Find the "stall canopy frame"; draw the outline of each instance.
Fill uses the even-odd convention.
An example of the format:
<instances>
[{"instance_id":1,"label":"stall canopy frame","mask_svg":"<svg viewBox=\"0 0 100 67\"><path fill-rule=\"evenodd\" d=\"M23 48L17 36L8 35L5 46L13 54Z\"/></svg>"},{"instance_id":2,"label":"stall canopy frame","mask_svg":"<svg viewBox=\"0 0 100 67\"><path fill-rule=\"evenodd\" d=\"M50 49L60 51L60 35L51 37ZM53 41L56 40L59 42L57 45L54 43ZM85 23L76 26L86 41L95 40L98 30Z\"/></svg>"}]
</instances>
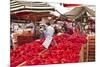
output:
<instances>
[{"instance_id":1,"label":"stall canopy frame","mask_svg":"<svg viewBox=\"0 0 100 67\"><path fill-rule=\"evenodd\" d=\"M72 20L80 17L86 12L90 15L90 16L95 17L95 11L86 6L81 6L73 8L71 11L65 13L64 15L68 16L67 17L67 18L72 19Z\"/></svg>"}]
</instances>

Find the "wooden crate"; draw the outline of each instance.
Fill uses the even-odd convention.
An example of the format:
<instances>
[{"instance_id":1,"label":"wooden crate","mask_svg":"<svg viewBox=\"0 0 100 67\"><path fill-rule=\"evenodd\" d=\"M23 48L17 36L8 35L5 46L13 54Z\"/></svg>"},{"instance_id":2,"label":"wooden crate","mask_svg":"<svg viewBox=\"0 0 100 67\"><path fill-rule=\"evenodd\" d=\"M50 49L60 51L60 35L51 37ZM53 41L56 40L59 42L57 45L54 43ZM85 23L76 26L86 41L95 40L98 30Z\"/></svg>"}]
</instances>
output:
<instances>
[{"instance_id":1,"label":"wooden crate","mask_svg":"<svg viewBox=\"0 0 100 67\"><path fill-rule=\"evenodd\" d=\"M18 33L12 33L11 36L12 44L14 51L18 46L19 45L31 42L34 40L32 36L33 36L33 33L29 32L31 33L24 33L26 32L20 34Z\"/></svg>"},{"instance_id":2,"label":"wooden crate","mask_svg":"<svg viewBox=\"0 0 100 67\"><path fill-rule=\"evenodd\" d=\"M95 61L95 35L88 35L87 38L87 43L83 46L82 47L80 53L80 62L90 62Z\"/></svg>"},{"instance_id":3,"label":"wooden crate","mask_svg":"<svg viewBox=\"0 0 100 67\"><path fill-rule=\"evenodd\" d=\"M85 57L85 62L90 62L95 61L95 35L88 35L87 40L87 45L84 47L86 48L85 51L86 53L84 57Z\"/></svg>"}]
</instances>

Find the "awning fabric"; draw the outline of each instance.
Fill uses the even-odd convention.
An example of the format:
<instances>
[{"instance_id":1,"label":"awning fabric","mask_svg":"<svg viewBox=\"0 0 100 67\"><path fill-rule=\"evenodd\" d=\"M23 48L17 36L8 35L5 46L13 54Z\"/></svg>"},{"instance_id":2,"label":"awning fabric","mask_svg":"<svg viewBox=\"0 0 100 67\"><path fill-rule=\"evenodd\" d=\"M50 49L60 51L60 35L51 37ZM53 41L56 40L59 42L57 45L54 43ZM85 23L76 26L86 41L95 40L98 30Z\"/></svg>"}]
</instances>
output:
<instances>
[{"instance_id":1,"label":"awning fabric","mask_svg":"<svg viewBox=\"0 0 100 67\"><path fill-rule=\"evenodd\" d=\"M40 2L29 2L21 1L11 0L10 2L10 6L11 12L47 12L55 10L54 9L54 7L52 7L46 3Z\"/></svg>"},{"instance_id":2,"label":"awning fabric","mask_svg":"<svg viewBox=\"0 0 100 67\"><path fill-rule=\"evenodd\" d=\"M74 19L82 15L83 14L85 13L83 12L87 12L90 16L95 17L95 11L91 9L86 6L81 6L73 8L71 11L65 13L64 15L65 15L70 19Z\"/></svg>"}]
</instances>

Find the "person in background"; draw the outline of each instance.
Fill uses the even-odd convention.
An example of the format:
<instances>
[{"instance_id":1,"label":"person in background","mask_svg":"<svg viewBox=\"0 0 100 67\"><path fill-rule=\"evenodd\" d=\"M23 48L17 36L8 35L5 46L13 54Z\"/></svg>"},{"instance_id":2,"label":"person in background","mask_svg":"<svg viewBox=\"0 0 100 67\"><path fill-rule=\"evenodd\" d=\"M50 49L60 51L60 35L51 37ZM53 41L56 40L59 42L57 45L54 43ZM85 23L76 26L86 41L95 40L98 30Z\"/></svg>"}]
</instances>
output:
<instances>
[{"instance_id":1,"label":"person in background","mask_svg":"<svg viewBox=\"0 0 100 67\"><path fill-rule=\"evenodd\" d=\"M40 38L44 38L45 37L44 34L45 28L43 24L41 24L40 27Z\"/></svg>"},{"instance_id":2,"label":"person in background","mask_svg":"<svg viewBox=\"0 0 100 67\"><path fill-rule=\"evenodd\" d=\"M59 32L57 26L55 26L54 29L55 29L55 33L53 34L57 34Z\"/></svg>"},{"instance_id":3,"label":"person in background","mask_svg":"<svg viewBox=\"0 0 100 67\"><path fill-rule=\"evenodd\" d=\"M67 24L65 22L62 27L63 28L65 33L66 33L68 29L67 28Z\"/></svg>"},{"instance_id":4,"label":"person in background","mask_svg":"<svg viewBox=\"0 0 100 67\"><path fill-rule=\"evenodd\" d=\"M80 22L77 22L77 24L75 28L75 32L74 30L75 33L80 33L81 31L81 27Z\"/></svg>"},{"instance_id":5,"label":"person in background","mask_svg":"<svg viewBox=\"0 0 100 67\"><path fill-rule=\"evenodd\" d=\"M66 33L72 35L73 34L73 30L72 23L71 24L70 22L66 24L66 31L67 29Z\"/></svg>"},{"instance_id":6,"label":"person in background","mask_svg":"<svg viewBox=\"0 0 100 67\"><path fill-rule=\"evenodd\" d=\"M55 31L54 34L56 34L60 31L58 31L58 27L57 20L55 20L53 26Z\"/></svg>"},{"instance_id":7,"label":"person in background","mask_svg":"<svg viewBox=\"0 0 100 67\"><path fill-rule=\"evenodd\" d=\"M34 31L34 34L33 34L36 39L39 39L40 31L39 32L40 28L40 23L36 23Z\"/></svg>"}]
</instances>

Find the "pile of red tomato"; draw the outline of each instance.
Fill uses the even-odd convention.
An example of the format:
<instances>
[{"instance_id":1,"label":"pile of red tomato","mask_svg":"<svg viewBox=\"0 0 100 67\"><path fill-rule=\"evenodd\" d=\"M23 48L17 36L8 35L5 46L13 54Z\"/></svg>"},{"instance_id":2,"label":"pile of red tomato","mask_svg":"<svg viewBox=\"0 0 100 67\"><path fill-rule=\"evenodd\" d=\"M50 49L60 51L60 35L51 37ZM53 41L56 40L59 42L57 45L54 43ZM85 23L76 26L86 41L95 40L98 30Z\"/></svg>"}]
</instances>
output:
<instances>
[{"instance_id":1,"label":"pile of red tomato","mask_svg":"<svg viewBox=\"0 0 100 67\"><path fill-rule=\"evenodd\" d=\"M25 45L20 46L15 50L11 50L11 54L10 52L11 56L10 59L11 67L14 67L22 63L23 62L25 62L24 66L25 65L37 65L52 64L66 63L70 63L79 62L80 56L79 54L81 49L82 45L86 43L87 39L86 41L86 35L78 34L73 34L71 35L65 34L64 33L60 35L56 35L55 34L54 39L57 43L57 45L56 45L52 43L51 44L49 47L43 54L39 55L39 53L45 49L42 45L42 44L44 41L44 39L41 39L37 41L37 40L33 42L24 44Z\"/></svg>"}]
</instances>

